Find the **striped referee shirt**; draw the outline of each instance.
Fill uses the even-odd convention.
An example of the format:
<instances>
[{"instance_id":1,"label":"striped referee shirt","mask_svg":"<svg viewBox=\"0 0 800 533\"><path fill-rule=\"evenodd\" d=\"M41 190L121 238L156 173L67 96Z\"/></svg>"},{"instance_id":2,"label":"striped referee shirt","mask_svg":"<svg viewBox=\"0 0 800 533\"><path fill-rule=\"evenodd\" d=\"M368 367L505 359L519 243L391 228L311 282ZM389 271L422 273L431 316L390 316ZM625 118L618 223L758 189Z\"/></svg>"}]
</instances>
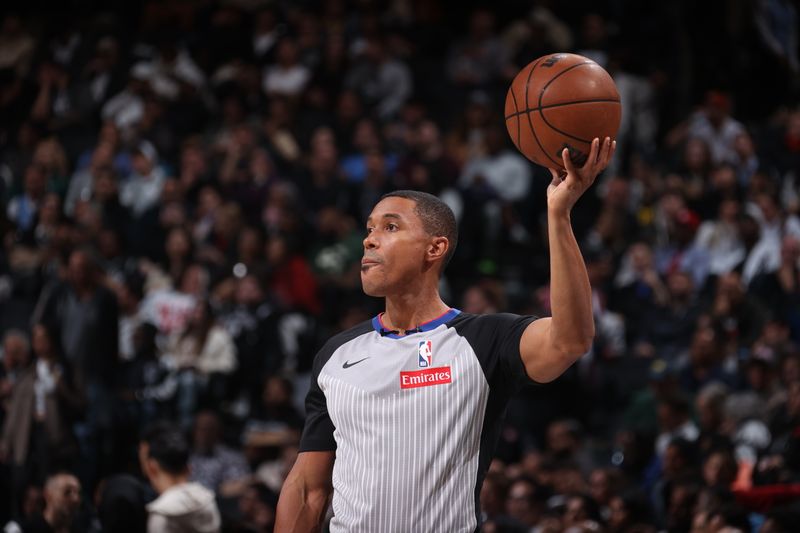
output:
<instances>
[{"instance_id":1,"label":"striped referee shirt","mask_svg":"<svg viewBox=\"0 0 800 533\"><path fill-rule=\"evenodd\" d=\"M479 526L479 493L499 436L501 423L508 400L528 379L518 349L523 330L535 319L508 314L470 315L451 308L446 314L417 328L414 333L402 336L386 332L378 316L330 339L315 357L311 387L306 398L307 418L299 451L335 451L331 532L474 532Z\"/></svg>"}]
</instances>

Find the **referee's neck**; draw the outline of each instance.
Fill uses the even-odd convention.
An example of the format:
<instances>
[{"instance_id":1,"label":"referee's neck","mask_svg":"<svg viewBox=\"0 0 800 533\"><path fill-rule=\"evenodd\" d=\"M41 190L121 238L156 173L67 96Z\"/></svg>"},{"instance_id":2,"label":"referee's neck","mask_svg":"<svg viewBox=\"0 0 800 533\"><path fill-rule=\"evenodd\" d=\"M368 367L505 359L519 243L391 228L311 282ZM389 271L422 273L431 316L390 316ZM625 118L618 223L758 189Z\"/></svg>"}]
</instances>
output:
<instances>
[{"instance_id":1,"label":"referee's neck","mask_svg":"<svg viewBox=\"0 0 800 533\"><path fill-rule=\"evenodd\" d=\"M424 323L434 320L448 311L450 307L443 302L436 289L398 295L386 295L386 310L381 319L386 329L404 331L413 329Z\"/></svg>"}]
</instances>

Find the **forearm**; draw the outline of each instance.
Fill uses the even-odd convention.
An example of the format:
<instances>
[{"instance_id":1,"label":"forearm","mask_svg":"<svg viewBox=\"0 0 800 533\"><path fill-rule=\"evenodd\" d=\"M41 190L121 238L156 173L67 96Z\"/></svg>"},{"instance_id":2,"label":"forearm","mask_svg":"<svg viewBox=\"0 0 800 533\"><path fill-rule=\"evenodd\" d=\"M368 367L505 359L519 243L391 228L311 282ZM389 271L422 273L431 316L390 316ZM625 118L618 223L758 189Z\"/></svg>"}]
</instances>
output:
<instances>
[{"instance_id":1,"label":"forearm","mask_svg":"<svg viewBox=\"0 0 800 533\"><path fill-rule=\"evenodd\" d=\"M295 477L290 476L285 482L280 495L276 513L275 533L307 533L320 531L325 515L330 497L330 489L309 490L302 480Z\"/></svg>"},{"instance_id":2,"label":"forearm","mask_svg":"<svg viewBox=\"0 0 800 533\"><path fill-rule=\"evenodd\" d=\"M569 214L550 211L548 215L548 235L550 252L551 300L552 318L550 332L550 342L555 349L574 359L588 351L594 337L594 326L591 289L585 264L572 229Z\"/></svg>"}]
</instances>

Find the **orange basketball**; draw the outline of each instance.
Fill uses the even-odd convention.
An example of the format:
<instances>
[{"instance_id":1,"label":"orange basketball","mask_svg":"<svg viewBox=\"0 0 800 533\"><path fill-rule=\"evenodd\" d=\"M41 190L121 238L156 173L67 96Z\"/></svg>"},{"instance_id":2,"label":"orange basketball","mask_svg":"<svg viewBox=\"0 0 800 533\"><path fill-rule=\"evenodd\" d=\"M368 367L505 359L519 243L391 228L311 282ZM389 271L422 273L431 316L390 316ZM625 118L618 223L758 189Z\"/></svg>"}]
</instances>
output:
<instances>
[{"instance_id":1,"label":"orange basketball","mask_svg":"<svg viewBox=\"0 0 800 533\"><path fill-rule=\"evenodd\" d=\"M505 119L508 132L517 148L530 160L545 167L563 169L561 154L564 148L568 148L573 162L579 166L583 165L589 153L592 140L596 137L602 140L607 136L614 140L620 124L621 112L620 98L615 84L608 72L592 60L576 54L559 53L544 56L532 62L522 69L513 80L506 97L505 108Z\"/></svg>"}]
</instances>

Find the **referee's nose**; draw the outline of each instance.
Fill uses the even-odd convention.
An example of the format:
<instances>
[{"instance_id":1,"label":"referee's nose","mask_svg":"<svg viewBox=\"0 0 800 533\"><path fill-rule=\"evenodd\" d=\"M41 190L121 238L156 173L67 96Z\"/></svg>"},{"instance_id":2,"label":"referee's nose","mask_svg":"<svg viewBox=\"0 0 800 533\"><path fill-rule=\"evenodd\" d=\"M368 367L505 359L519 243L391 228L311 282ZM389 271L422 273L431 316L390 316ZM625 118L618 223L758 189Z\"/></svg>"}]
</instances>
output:
<instances>
[{"instance_id":1,"label":"referee's nose","mask_svg":"<svg viewBox=\"0 0 800 533\"><path fill-rule=\"evenodd\" d=\"M363 246L365 250L374 249L378 247L377 241L375 237L375 231L368 233L365 237L363 241Z\"/></svg>"}]
</instances>

